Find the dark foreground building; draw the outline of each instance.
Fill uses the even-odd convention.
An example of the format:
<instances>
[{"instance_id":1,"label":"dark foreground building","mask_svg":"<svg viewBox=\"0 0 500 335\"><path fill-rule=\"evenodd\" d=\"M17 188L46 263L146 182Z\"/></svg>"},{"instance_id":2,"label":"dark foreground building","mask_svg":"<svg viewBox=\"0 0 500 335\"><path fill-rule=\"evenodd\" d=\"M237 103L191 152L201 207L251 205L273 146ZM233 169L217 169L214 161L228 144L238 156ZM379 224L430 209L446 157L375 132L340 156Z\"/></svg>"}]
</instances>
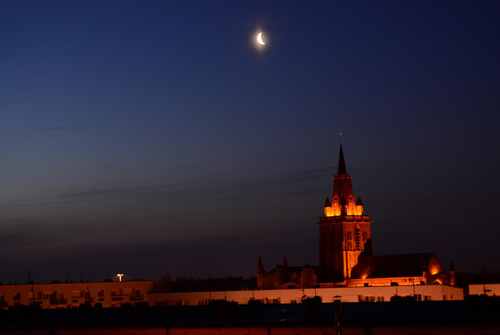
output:
<instances>
[{"instance_id":1,"label":"dark foreground building","mask_svg":"<svg viewBox=\"0 0 500 335\"><path fill-rule=\"evenodd\" d=\"M17 306L0 312L0 334L105 334L110 334L213 335L269 335L302 334L317 335L350 334L369 335L382 334L388 335L395 334L435 335L452 334L500 334L500 304L498 299L479 296L473 296L464 301L418 302L406 299L394 299L390 302L380 303L321 303L319 299L308 299L301 304L283 305L264 305L257 302L253 304L241 305L224 301L215 301L209 306L149 307L145 304L134 306L124 305L120 308L90 308L51 310L33 309L23 306Z\"/></svg>"}]
</instances>

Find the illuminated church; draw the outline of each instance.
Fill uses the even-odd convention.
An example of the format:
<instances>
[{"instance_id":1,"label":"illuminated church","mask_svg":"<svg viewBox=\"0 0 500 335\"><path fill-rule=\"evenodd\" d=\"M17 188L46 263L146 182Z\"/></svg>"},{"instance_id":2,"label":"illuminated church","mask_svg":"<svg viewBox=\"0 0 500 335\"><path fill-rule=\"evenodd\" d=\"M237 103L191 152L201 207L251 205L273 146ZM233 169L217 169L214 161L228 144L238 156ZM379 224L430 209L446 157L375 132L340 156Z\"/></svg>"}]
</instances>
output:
<instances>
[{"instance_id":1,"label":"illuminated church","mask_svg":"<svg viewBox=\"0 0 500 335\"><path fill-rule=\"evenodd\" d=\"M337 173L334 177L332 198L327 197L324 206L324 216L319 218L319 266L290 267L286 256L282 264L266 274L261 257L257 269L257 285L259 289L268 289L328 287L390 286L442 284L455 286L455 274L453 262L448 275L434 252L424 253L375 256L372 251L371 220L369 215L365 214L363 204L359 195L355 197L353 190L351 176L347 171L341 142L340 147Z\"/></svg>"}]
</instances>

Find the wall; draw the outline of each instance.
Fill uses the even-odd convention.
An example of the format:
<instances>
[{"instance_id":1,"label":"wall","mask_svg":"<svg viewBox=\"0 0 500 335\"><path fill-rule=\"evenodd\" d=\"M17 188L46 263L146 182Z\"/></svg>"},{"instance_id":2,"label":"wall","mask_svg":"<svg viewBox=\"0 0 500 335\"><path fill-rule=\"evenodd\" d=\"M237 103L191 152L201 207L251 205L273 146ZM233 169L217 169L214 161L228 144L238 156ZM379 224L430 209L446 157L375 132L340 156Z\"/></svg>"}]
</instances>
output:
<instances>
[{"instance_id":1,"label":"wall","mask_svg":"<svg viewBox=\"0 0 500 335\"><path fill-rule=\"evenodd\" d=\"M103 307L119 307L122 303L146 301L152 306L159 305L198 305L209 304L211 300L226 300L246 304L252 299L260 300L267 304L279 303L283 304L300 303L303 298L318 296L325 302L332 302L337 298L344 302L377 301L389 301L393 295L406 296L415 295L417 300L463 300L463 290L459 288L443 285L388 286L380 287L351 287L291 289L253 290L205 292L147 293L153 289L153 281L127 281L119 282L71 283L49 284L0 285L0 305L3 309L13 305L28 305L34 302L38 304L43 308L75 308L86 302L92 304L101 303Z\"/></svg>"},{"instance_id":2,"label":"wall","mask_svg":"<svg viewBox=\"0 0 500 335\"><path fill-rule=\"evenodd\" d=\"M284 304L297 303L301 302L302 297L312 297L317 296L321 297L323 302L332 302L338 297L343 302L378 301L390 301L390 298L395 295L406 296L411 296L415 294L418 300L431 300L435 301L446 300L463 300L463 289L444 285L416 285L414 286L395 286L373 287L312 288L306 289L259 290L237 291L199 292L167 293L152 293L148 295L148 301L151 306L160 305L198 305L209 304L210 300L225 300L237 302L240 304L247 304L249 300L253 299L260 300L264 303L280 303Z\"/></svg>"},{"instance_id":3,"label":"wall","mask_svg":"<svg viewBox=\"0 0 500 335\"><path fill-rule=\"evenodd\" d=\"M472 284L470 285L469 286L469 294L472 295L479 295L486 294L490 296L500 296L500 284Z\"/></svg>"}]
</instances>

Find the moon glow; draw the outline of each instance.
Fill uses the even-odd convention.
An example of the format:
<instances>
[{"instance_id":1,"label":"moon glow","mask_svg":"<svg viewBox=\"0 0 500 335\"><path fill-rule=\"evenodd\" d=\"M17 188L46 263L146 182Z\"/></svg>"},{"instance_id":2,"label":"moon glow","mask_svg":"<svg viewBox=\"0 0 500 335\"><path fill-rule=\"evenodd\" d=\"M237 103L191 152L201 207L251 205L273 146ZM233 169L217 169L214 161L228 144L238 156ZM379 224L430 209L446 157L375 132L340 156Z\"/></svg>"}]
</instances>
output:
<instances>
[{"instance_id":1,"label":"moon glow","mask_svg":"<svg viewBox=\"0 0 500 335\"><path fill-rule=\"evenodd\" d=\"M263 45L267 44L262 40L262 32L258 34L257 38L257 42L262 45Z\"/></svg>"}]
</instances>

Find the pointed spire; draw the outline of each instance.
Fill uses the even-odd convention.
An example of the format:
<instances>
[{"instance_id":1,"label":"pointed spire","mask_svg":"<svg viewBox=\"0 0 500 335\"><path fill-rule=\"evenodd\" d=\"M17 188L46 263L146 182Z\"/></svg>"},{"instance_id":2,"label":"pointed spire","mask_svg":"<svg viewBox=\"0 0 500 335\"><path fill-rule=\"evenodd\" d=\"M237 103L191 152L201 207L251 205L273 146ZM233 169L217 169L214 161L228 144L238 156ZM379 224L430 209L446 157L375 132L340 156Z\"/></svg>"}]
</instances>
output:
<instances>
[{"instance_id":1,"label":"pointed spire","mask_svg":"<svg viewBox=\"0 0 500 335\"><path fill-rule=\"evenodd\" d=\"M357 198L356 205L356 215L363 215L363 204L360 196L359 193Z\"/></svg>"},{"instance_id":2,"label":"pointed spire","mask_svg":"<svg viewBox=\"0 0 500 335\"><path fill-rule=\"evenodd\" d=\"M286 254L284 257L283 266L284 268L288 268L289 266L288 260Z\"/></svg>"},{"instance_id":3,"label":"pointed spire","mask_svg":"<svg viewBox=\"0 0 500 335\"><path fill-rule=\"evenodd\" d=\"M262 274L265 273L264 266L263 268L263 263L261 257L259 256L257 271L258 274Z\"/></svg>"},{"instance_id":4,"label":"pointed spire","mask_svg":"<svg viewBox=\"0 0 500 335\"><path fill-rule=\"evenodd\" d=\"M342 146L342 143L340 143L339 161L338 164L338 170L337 174L347 174L347 172L344 158Z\"/></svg>"},{"instance_id":5,"label":"pointed spire","mask_svg":"<svg viewBox=\"0 0 500 335\"><path fill-rule=\"evenodd\" d=\"M453 261L451 261L449 272L449 285L452 286L456 286L456 280L455 267Z\"/></svg>"},{"instance_id":6,"label":"pointed spire","mask_svg":"<svg viewBox=\"0 0 500 335\"><path fill-rule=\"evenodd\" d=\"M331 207L331 205L328 195L326 198L324 207Z\"/></svg>"}]
</instances>

